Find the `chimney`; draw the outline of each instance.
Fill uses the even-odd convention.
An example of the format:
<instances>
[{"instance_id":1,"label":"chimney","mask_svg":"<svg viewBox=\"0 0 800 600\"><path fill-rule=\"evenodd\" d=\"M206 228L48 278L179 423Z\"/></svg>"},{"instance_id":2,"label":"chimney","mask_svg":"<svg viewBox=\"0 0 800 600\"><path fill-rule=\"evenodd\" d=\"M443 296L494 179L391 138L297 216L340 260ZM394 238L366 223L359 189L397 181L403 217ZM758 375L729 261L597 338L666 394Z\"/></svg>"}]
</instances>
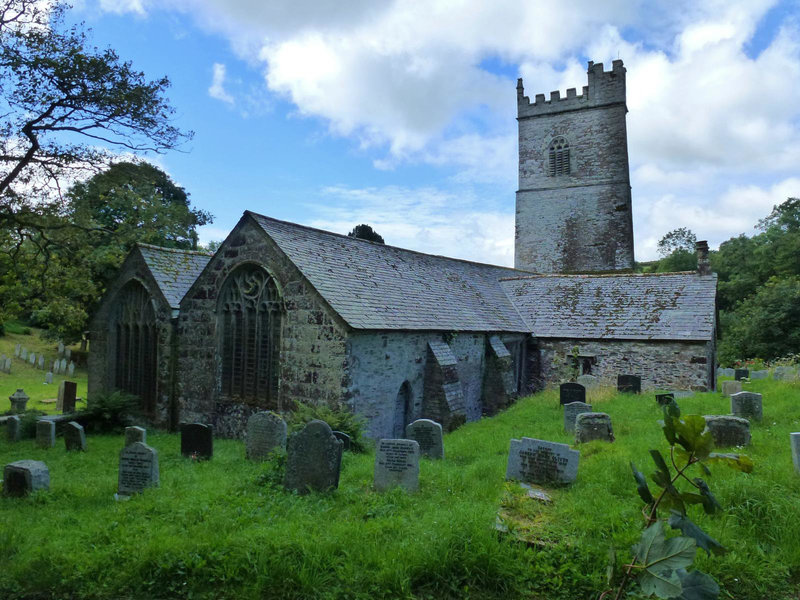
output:
<instances>
[{"instance_id":1,"label":"chimney","mask_svg":"<svg viewBox=\"0 0 800 600\"><path fill-rule=\"evenodd\" d=\"M709 249L707 241L696 241L696 248L697 262L698 266L697 269L699 275L710 275L711 273L709 259Z\"/></svg>"}]
</instances>

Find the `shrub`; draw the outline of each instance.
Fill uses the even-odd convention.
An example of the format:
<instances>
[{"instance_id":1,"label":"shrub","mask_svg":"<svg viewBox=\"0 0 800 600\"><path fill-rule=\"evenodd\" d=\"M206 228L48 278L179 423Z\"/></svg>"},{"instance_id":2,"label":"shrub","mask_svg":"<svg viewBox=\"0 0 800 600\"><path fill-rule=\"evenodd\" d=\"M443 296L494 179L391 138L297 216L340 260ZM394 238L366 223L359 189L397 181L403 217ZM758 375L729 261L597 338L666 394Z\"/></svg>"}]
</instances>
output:
<instances>
[{"instance_id":1,"label":"shrub","mask_svg":"<svg viewBox=\"0 0 800 600\"><path fill-rule=\"evenodd\" d=\"M46 414L45 412L37 410L29 410L21 415L20 424L21 439L28 439L36 437L36 423L38 419Z\"/></svg>"},{"instance_id":2,"label":"shrub","mask_svg":"<svg viewBox=\"0 0 800 600\"><path fill-rule=\"evenodd\" d=\"M117 390L109 394L98 395L92 398L87 408L79 412L78 420L87 424L91 429L101 432L118 432L131 425L140 414L138 396Z\"/></svg>"},{"instance_id":3,"label":"shrub","mask_svg":"<svg viewBox=\"0 0 800 600\"><path fill-rule=\"evenodd\" d=\"M350 436L351 440L350 450L354 452L363 452L365 448L365 442L363 438L365 423L362 417L356 415L346 408L334 410L325 405L317 406L299 403L295 411L289 414L287 418L290 433L301 430L308 422L316 419L324 421L335 431L340 431Z\"/></svg>"}]
</instances>

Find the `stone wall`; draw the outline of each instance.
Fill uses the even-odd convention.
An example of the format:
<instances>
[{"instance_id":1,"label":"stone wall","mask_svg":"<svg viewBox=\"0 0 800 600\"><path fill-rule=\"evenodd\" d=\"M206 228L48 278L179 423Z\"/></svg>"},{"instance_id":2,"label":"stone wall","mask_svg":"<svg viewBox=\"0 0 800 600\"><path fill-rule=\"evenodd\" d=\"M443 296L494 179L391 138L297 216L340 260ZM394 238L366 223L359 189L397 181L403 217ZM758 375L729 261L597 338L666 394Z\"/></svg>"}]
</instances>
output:
<instances>
[{"instance_id":1,"label":"stone wall","mask_svg":"<svg viewBox=\"0 0 800 600\"><path fill-rule=\"evenodd\" d=\"M247 214L239 223L182 301L178 331L180 342L178 361L180 418L184 421L213 422L217 435L228 437L242 437L247 418L253 413L264 409L291 410L297 402L312 404L326 404L334 408L340 407L347 398L346 351L347 326L330 308L296 268ZM281 326L278 398L258 403L231 402L220 397L219 343L217 339L217 297L228 275L237 267L245 263L255 263L264 267L276 281L285 306Z\"/></svg>"},{"instance_id":2,"label":"stone wall","mask_svg":"<svg viewBox=\"0 0 800 600\"><path fill-rule=\"evenodd\" d=\"M711 375L714 347L713 343L698 342L648 341L558 340L538 339L541 375L544 382L557 383L569 380L574 372L571 366L574 348L580 356L595 356L595 361L591 368L591 374L598 377L603 385L616 386L616 379L618 374L631 374L641 376L643 390L655 388L704 391L715 389Z\"/></svg>"}]
</instances>

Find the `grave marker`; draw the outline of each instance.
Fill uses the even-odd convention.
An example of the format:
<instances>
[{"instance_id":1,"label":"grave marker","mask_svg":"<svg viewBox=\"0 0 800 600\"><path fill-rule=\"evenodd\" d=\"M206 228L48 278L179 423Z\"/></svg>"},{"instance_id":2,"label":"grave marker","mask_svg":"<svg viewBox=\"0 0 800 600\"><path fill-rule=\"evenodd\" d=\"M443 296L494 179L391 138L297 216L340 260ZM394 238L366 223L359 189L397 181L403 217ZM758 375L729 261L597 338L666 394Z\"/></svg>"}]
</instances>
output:
<instances>
[{"instance_id":1,"label":"grave marker","mask_svg":"<svg viewBox=\"0 0 800 600\"><path fill-rule=\"evenodd\" d=\"M416 441L419 445L419 449L421 456L425 456L434 459L444 459L443 432L441 424L429 419L419 419L407 425L405 434L407 439Z\"/></svg>"},{"instance_id":2,"label":"grave marker","mask_svg":"<svg viewBox=\"0 0 800 600\"><path fill-rule=\"evenodd\" d=\"M17 343L15 346L14 355L14 357L19 358L21 354L21 344Z\"/></svg>"},{"instance_id":3,"label":"grave marker","mask_svg":"<svg viewBox=\"0 0 800 600\"><path fill-rule=\"evenodd\" d=\"M743 391L730 396L731 408L731 413L735 416L746 418L752 418L760 421L763 415L762 408L762 394Z\"/></svg>"},{"instance_id":4,"label":"grave marker","mask_svg":"<svg viewBox=\"0 0 800 600\"><path fill-rule=\"evenodd\" d=\"M589 374L585 374L577 377L576 381L587 389L599 386L599 381L597 377Z\"/></svg>"},{"instance_id":5,"label":"grave marker","mask_svg":"<svg viewBox=\"0 0 800 600\"><path fill-rule=\"evenodd\" d=\"M740 381L722 381L722 394L730 396L731 395L742 391L742 385Z\"/></svg>"},{"instance_id":6,"label":"grave marker","mask_svg":"<svg viewBox=\"0 0 800 600\"><path fill-rule=\"evenodd\" d=\"M149 487L157 487L159 483L159 473L158 454L155 449L141 442L136 442L122 449L120 454L118 480L118 494L123 495L130 495L138 493Z\"/></svg>"},{"instance_id":7,"label":"grave marker","mask_svg":"<svg viewBox=\"0 0 800 600\"><path fill-rule=\"evenodd\" d=\"M796 472L800 475L800 432L796 432L794 433L790 433L790 443L792 455L793 464Z\"/></svg>"},{"instance_id":8,"label":"grave marker","mask_svg":"<svg viewBox=\"0 0 800 600\"><path fill-rule=\"evenodd\" d=\"M59 371L61 374L65 374L66 370L67 362L65 358L61 358L59 362Z\"/></svg>"},{"instance_id":9,"label":"grave marker","mask_svg":"<svg viewBox=\"0 0 800 600\"><path fill-rule=\"evenodd\" d=\"M769 374L769 370L756 370L750 372L750 380L756 380L767 379Z\"/></svg>"},{"instance_id":10,"label":"grave marker","mask_svg":"<svg viewBox=\"0 0 800 600\"><path fill-rule=\"evenodd\" d=\"M65 447L67 451L87 451L87 446L85 432L83 426L74 421L70 421L65 425L63 432L65 443Z\"/></svg>"},{"instance_id":11,"label":"grave marker","mask_svg":"<svg viewBox=\"0 0 800 600\"><path fill-rule=\"evenodd\" d=\"M40 420L36 422L36 445L41 448L51 448L55 446L56 429L55 422L48 420Z\"/></svg>"},{"instance_id":12,"label":"grave marker","mask_svg":"<svg viewBox=\"0 0 800 600\"><path fill-rule=\"evenodd\" d=\"M718 376L725 377L734 377L735 375L735 370L731 368L721 368L717 371Z\"/></svg>"},{"instance_id":13,"label":"grave marker","mask_svg":"<svg viewBox=\"0 0 800 600\"><path fill-rule=\"evenodd\" d=\"M35 367L36 361L36 354L33 352L31 352L29 356L28 363Z\"/></svg>"},{"instance_id":14,"label":"grave marker","mask_svg":"<svg viewBox=\"0 0 800 600\"><path fill-rule=\"evenodd\" d=\"M71 361L71 356L72 350L69 348L65 348L64 353L64 357L67 361Z\"/></svg>"},{"instance_id":15,"label":"grave marker","mask_svg":"<svg viewBox=\"0 0 800 600\"><path fill-rule=\"evenodd\" d=\"M568 383L562 383L559 388L560 398L560 404L563 405L575 402L586 402L586 388L579 383L566 382Z\"/></svg>"},{"instance_id":16,"label":"grave marker","mask_svg":"<svg viewBox=\"0 0 800 600\"><path fill-rule=\"evenodd\" d=\"M592 405L582 402L572 402L563 406L564 429L568 432L574 432L576 419L580 414L592 412Z\"/></svg>"},{"instance_id":17,"label":"grave marker","mask_svg":"<svg viewBox=\"0 0 800 600\"><path fill-rule=\"evenodd\" d=\"M506 479L515 479L526 483L549 484L565 484L576 480L580 453L564 444L524 437L519 440L511 439L506 475Z\"/></svg>"},{"instance_id":18,"label":"grave marker","mask_svg":"<svg viewBox=\"0 0 800 600\"><path fill-rule=\"evenodd\" d=\"M65 348L64 344L61 342L59 342L58 347L58 354L59 358L63 356Z\"/></svg>"},{"instance_id":19,"label":"grave marker","mask_svg":"<svg viewBox=\"0 0 800 600\"><path fill-rule=\"evenodd\" d=\"M327 423L319 420L312 420L299 432L292 435L287 442L287 461L284 482L284 488L303 494L313 491L324 491L337 488L339 480L342 454L342 442L336 439Z\"/></svg>"},{"instance_id":20,"label":"grave marker","mask_svg":"<svg viewBox=\"0 0 800 600\"><path fill-rule=\"evenodd\" d=\"M30 397L25 394L24 390L20 388L16 390L16 392L9 397L12 412L17 413L21 413L25 412L27 403Z\"/></svg>"},{"instance_id":21,"label":"grave marker","mask_svg":"<svg viewBox=\"0 0 800 600\"><path fill-rule=\"evenodd\" d=\"M342 445L343 451L349 451L351 447L351 439L349 435L343 432L334 430L332 433L338 440L342 442L343 446Z\"/></svg>"},{"instance_id":22,"label":"grave marker","mask_svg":"<svg viewBox=\"0 0 800 600\"><path fill-rule=\"evenodd\" d=\"M7 439L11 442L15 442L20 441L21 437L21 419L17 416L13 415L8 418L6 423L7 429Z\"/></svg>"},{"instance_id":23,"label":"grave marker","mask_svg":"<svg viewBox=\"0 0 800 600\"><path fill-rule=\"evenodd\" d=\"M59 385L56 407L57 411L59 411L63 414L74 412L76 403L77 383L65 380L63 380Z\"/></svg>"},{"instance_id":24,"label":"grave marker","mask_svg":"<svg viewBox=\"0 0 800 600\"><path fill-rule=\"evenodd\" d=\"M247 420L246 439L246 457L251 460L266 460L270 453L279 448L286 448L287 424L279 414L269 411L262 411L254 414Z\"/></svg>"},{"instance_id":25,"label":"grave marker","mask_svg":"<svg viewBox=\"0 0 800 600\"><path fill-rule=\"evenodd\" d=\"M53 373L51 372L47 372L45 376L45 384L52 384L53 382Z\"/></svg>"},{"instance_id":26,"label":"grave marker","mask_svg":"<svg viewBox=\"0 0 800 600\"><path fill-rule=\"evenodd\" d=\"M634 375L618 375L617 380L617 386L618 392L625 393L641 393L641 377Z\"/></svg>"},{"instance_id":27,"label":"grave marker","mask_svg":"<svg viewBox=\"0 0 800 600\"><path fill-rule=\"evenodd\" d=\"M3 473L3 492L5 496L14 497L20 497L39 490L45 490L49 489L49 472L46 464L40 461L30 460L21 460L5 465Z\"/></svg>"},{"instance_id":28,"label":"grave marker","mask_svg":"<svg viewBox=\"0 0 800 600\"><path fill-rule=\"evenodd\" d=\"M418 491L419 484L419 466L420 448L417 441L408 439L381 439L378 443L375 460L374 473L374 486L377 492L387 491L395 486L399 486L410 492Z\"/></svg>"},{"instance_id":29,"label":"grave marker","mask_svg":"<svg viewBox=\"0 0 800 600\"><path fill-rule=\"evenodd\" d=\"M75 367L74 363L70 362L67 367L66 373L68 377L72 377L74 375Z\"/></svg>"},{"instance_id":30,"label":"grave marker","mask_svg":"<svg viewBox=\"0 0 800 600\"><path fill-rule=\"evenodd\" d=\"M5 363L4 369L7 374L11 374L12 359L10 358L6 358Z\"/></svg>"},{"instance_id":31,"label":"grave marker","mask_svg":"<svg viewBox=\"0 0 800 600\"><path fill-rule=\"evenodd\" d=\"M736 381L738 381L744 378L748 378L749 376L749 370L747 369L735 369L734 377Z\"/></svg>"},{"instance_id":32,"label":"grave marker","mask_svg":"<svg viewBox=\"0 0 800 600\"><path fill-rule=\"evenodd\" d=\"M743 446L748 445L751 439L748 419L726 415L706 415L705 418L707 430L712 434L716 446L720 447Z\"/></svg>"},{"instance_id":33,"label":"grave marker","mask_svg":"<svg viewBox=\"0 0 800 600\"><path fill-rule=\"evenodd\" d=\"M126 447L132 445L133 443L140 442L146 444L146 429L138 426L130 426L125 428L125 439L124 446Z\"/></svg>"},{"instance_id":34,"label":"grave marker","mask_svg":"<svg viewBox=\"0 0 800 600\"><path fill-rule=\"evenodd\" d=\"M37 362L39 370L44 370L45 366L45 359L43 355L40 355Z\"/></svg>"},{"instance_id":35,"label":"grave marker","mask_svg":"<svg viewBox=\"0 0 800 600\"><path fill-rule=\"evenodd\" d=\"M778 380L790 381L796 379L797 373L795 369L791 367L787 366L778 366L774 368L773 379Z\"/></svg>"},{"instance_id":36,"label":"grave marker","mask_svg":"<svg viewBox=\"0 0 800 600\"><path fill-rule=\"evenodd\" d=\"M657 402L660 406L668 405L675 400L675 394L670 392L671 393L667 393L655 394L655 398Z\"/></svg>"},{"instance_id":37,"label":"grave marker","mask_svg":"<svg viewBox=\"0 0 800 600\"><path fill-rule=\"evenodd\" d=\"M213 429L210 424L192 423L182 423L180 427L181 431L181 454L186 457L190 457L202 460L207 460L213 458Z\"/></svg>"},{"instance_id":38,"label":"grave marker","mask_svg":"<svg viewBox=\"0 0 800 600\"><path fill-rule=\"evenodd\" d=\"M590 412L579 414L576 419L575 424L576 443L584 443L597 440L611 442L615 440L610 416L605 413Z\"/></svg>"},{"instance_id":39,"label":"grave marker","mask_svg":"<svg viewBox=\"0 0 800 600\"><path fill-rule=\"evenodd\" d=\"M28 351L26 348L22 348L20 357L22 361L27 361L28 359Z\"/></svg>"}]
</instances>

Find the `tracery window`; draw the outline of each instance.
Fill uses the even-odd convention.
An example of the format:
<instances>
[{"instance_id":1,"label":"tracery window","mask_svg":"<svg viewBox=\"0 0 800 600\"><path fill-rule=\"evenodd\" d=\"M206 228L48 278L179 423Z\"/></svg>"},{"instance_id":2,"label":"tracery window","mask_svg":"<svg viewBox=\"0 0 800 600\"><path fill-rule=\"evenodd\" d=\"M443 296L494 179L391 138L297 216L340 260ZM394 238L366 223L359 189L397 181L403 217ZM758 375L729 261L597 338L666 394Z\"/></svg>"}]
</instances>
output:
<instances>
[{"instance_id":1,"label":"tracery window","mask_svg":"<svg viewBox=\"0 0 800 600\"><path fill-rule=\"evenodd\" d=\"M147 414L152 414L155 409L157 389L157 331L154 307L150 295L141 283L132 280L123 288L118 296L111 322L112 334L115 339L115 353L113 357L114 387L135 395L141 399L142 410Z\"/></svg>"},{"instance_id":2,"label":"tracery window","mask_svg":"<svg viewBox=\"0 0 800 600\"><path fill-rule=\"evenodd\" d=\"M221 395L226 398L277 408L277 393L281 312L280 294L274 280L265 270L255 265L245 265L235 270L227 279L220 297L220 319Z\"/></svg>"},{"instance_id":3,"label":"tracery window","mask_svg":"<svg viewBox=\"0 0 800 600\"><path fill-rule=\"evenodd\" d=\"M549 157L549 176L569 175L570 171L570 152L569 145L565 138L561 137L557 137L550 143L548 155Z\"/></svg>"}]
</instances>

